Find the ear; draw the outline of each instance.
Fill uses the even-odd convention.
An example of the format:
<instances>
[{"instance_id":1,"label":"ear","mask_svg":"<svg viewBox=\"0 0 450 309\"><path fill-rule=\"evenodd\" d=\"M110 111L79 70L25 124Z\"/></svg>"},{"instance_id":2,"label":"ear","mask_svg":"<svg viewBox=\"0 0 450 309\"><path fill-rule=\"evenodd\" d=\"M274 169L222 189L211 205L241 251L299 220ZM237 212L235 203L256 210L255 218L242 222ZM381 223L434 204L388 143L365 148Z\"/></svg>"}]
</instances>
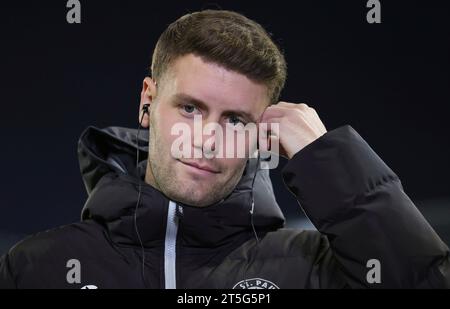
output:
<instances>
[{"instance_id":1,"label":"ear","mask_svg":"<svg viewBox=\"0 0 450 309\"><path fill-rule=\"evenodd\" d=\"M153 98L155 98L157 89L156 86L156 82L150 77L146 77L143 81L143 82L140 99L139 113L138 118L138 122L140 122L142 117L142 121L141 126L144 128L148 128L150 119L149 114L147 114L143 115L143 108L144 104L150 104L150 106L153 102ZM149 106L149 113L151 109Z\"/></svg>"}]
</instances>

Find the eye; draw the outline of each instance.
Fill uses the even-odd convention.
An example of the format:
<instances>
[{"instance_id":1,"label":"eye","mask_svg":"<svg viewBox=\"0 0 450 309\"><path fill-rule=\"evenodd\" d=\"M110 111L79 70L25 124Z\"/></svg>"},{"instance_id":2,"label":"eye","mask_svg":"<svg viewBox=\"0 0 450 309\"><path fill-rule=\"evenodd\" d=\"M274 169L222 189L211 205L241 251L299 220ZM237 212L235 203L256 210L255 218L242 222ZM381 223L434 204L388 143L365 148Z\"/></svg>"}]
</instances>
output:
<instances>
[{"instance_id":1,"label":"eye","mask_svg":"<svg viewBox=\"0 0 450 309\"><path fill-rule=\"evenodd\" d=\"M239 123L243 124L244 126L246 125L245 121L242 120L238 117L234 115L230 115L232 116L229 116L229 123L234 124L232 125L237 125Z\"/></svg>"},{"instance_id":2,"label":"eye","mask_svg":"<svg viewBox=\"0 0 450 309\"><path fill-rule=\"evenodd\" d=\"M197 107L191 104L183 104L181 107L184 113L188 114L192 114L196 111L198 111Z\"/></svg>"}]
</instances>

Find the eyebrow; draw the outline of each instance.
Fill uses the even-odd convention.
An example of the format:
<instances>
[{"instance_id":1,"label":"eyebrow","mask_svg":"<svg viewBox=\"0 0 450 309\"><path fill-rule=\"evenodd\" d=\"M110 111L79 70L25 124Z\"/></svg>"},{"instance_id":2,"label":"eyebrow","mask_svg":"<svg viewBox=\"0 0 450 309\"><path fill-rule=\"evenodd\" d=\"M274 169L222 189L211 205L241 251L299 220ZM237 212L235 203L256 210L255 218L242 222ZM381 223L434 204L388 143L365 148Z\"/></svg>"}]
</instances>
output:
<instances>
[{"instance_id":1,"label":"eyebrow","mask_svg":"<svg viewBox=\"0 0 450 309\"><path fill-rule=\"evenodd\" d=\"M177 103L180 102L191 104L201 108L205 110L209 110L208 106L205 102L201 100L184 93L179 93L174 96L174 98ZM222 114L229 115L235 115L240 116L246 120L247 122L251 122L256 123L256 121L251 113L248 112L243 110L225 110Z\"/></svg>"}]
</instances>

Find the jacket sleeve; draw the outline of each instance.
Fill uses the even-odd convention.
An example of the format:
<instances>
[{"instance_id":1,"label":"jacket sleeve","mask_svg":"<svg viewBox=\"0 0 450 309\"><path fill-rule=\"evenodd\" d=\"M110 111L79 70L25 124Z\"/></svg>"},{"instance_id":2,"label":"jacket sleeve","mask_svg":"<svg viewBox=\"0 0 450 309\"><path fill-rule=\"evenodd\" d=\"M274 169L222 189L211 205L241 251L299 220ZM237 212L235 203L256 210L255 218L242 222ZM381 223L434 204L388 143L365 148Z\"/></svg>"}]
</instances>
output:
<instances>
[{"instance_id":1,"label":"jacket sleeve","mask_svg":"<svg viewBox=\"0 0 450 309\"><path fill-rule=\"evenodd\" d=\"M354 288L450 288L450 272L449 249L441 240L405 193L398 177L377 155L355 130L347 125L327 133L295 154L283 169L283 179L288 188L296 197L306 214L318 230L328 239L325 257L321 259L320 272L339 273L339 281L343 279L347 286ZM320 278L327 275L315 274ZM379 270L379 275L374 274Z\"/></svg>"},{"instance_id":2,"label":"jacket sleeve","mask_svg":"<svg viewBox=\"0 0 450 309\"><path fill-rule=\"evenodd\" d=\"M6 255L0 256L0 289L12 289L16 288L9 262L9 258L8 254L4 254Z\"/></svg>"}]
</instances>

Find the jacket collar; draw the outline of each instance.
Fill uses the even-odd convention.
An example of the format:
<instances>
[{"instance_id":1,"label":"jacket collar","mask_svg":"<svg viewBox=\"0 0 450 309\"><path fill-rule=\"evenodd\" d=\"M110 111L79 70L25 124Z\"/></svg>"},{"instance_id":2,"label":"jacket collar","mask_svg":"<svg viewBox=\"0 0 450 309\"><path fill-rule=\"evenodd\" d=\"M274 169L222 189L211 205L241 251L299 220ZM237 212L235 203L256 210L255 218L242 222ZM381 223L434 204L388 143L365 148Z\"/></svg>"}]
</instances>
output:
<instances>
[{"instance_id":1,"label":"jacket collar","mask_svg":"<svg viewBox=\"0 0 450 309\"><path fill-rule=\"evenodd\" d=\"M138 194L139 177L141 181L141 201L136 213L137 226L144 246L151 247L162 245L164 241L169 200L164 194L143 181L148 153L148 130L141 131L139 140L136 140L136 130L126 128L114 127L103 129L89 127L81 135L78 146L80 169L86 189L89 195L82 212L82 220L93 219L105 226L114 242L125 245L139 245L134 222L134 215ZM200 208L182 204L183 211L178 213L179 223L178 234L183 245L194 247L210 247L221 246L232 241L241 234L251 234L251 219L250 214L252 189L255 202L255 209L253 217L255 227L258 233L278 229L284 225L284 217L275 199L268 171L259 169L256 160L250 159L241 180L231 194L222 201L214 205ZM138 148L142 159L140 164L136 175L135 156ZM252 187L255 171L257 176Z\"/></svg>"}]
</instances>

